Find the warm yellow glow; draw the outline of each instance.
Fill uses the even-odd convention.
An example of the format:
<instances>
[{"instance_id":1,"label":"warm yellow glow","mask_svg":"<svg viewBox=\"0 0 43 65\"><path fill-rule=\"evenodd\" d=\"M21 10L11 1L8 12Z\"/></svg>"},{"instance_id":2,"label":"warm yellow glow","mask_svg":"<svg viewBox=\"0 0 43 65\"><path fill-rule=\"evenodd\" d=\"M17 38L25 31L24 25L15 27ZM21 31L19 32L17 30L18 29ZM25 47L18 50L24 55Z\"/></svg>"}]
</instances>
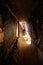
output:
<instances>
[{"instance_id":1,"label":"warm yellow glow","mask_svg":"<svg viewBox=\"0 0 43 65\"><path fill-rule=\"evenodd\" d=\"M29 39L25 42L30 45L31 43L31 39Z\"/></svg>"},{"instance_id":2,"label":"warm yellow glow","mask_svg":"<svg viewBox=\"0 0 43 65\"><path fill-rule=\"evenodd\" d=\"M18 36L18 24L17 24L16 35L17 38Z\"/></svg>"},{"instance_id":3,"label":"warm yellow glow","mask_svg":"<svg viewBox=\"0 0 43 65\"><path fill-rule=\"evenodd\" d=\"M25 39L27 45L28 43L30 46L31 43L31 39L30 35L26 35L22 37Z\"/></svg>"},{"instance_id":4,"label":"warm yellow glow","mask_svg":"<svg viewBox=\"0 0 43 65\"><path fill-rule=\"evenodd\" d=\"M28 29L27 22L20 22L22 29L24 24L25 28L25 31L26 29L25 34L25 35L20 36L23 37L25 40L27 45L28 43L30 46L31 42L31 38L29 34Z\"/></svg>"},{"instance_id":5,"label":"warm yellow glow","mask_svg":"<svg viewBox=\"0 0 43 65\"><path fill-rule=\"evenodd\" d=\"M19 35L20 38L24 38L27 45L28 43L30 46L31 42L31 38L29 34L28 29L27 22L19 22L20 27L21 25L20 32L20 37ZM25 31L26 29L25 34L24 36L22 32L23 26L25 26ZM17 27L16 36L18 37L18 24Z\"/></svg>"}]
</instances>

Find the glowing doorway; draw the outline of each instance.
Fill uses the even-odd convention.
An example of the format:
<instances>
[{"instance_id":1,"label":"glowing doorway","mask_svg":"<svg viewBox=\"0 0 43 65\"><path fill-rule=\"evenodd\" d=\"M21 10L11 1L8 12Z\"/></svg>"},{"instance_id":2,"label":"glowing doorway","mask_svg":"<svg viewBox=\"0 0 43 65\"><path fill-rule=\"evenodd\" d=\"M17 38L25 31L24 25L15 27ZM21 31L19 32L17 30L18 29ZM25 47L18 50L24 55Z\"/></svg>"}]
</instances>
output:
<instances>
[{"instance_id":1,"label":"glowing doorway","mask_svg":"<svg viewBox=\"0 0 43 65\"><path fill-rule=\"evenodd\" d=\"M26 44L29 44L30 46L31 42L31 38L29 34L28 29L27 22L17 22L20 24L17 24L16 36L22 38L24 38L26 42Z\"/></svg>"}]
</instances>

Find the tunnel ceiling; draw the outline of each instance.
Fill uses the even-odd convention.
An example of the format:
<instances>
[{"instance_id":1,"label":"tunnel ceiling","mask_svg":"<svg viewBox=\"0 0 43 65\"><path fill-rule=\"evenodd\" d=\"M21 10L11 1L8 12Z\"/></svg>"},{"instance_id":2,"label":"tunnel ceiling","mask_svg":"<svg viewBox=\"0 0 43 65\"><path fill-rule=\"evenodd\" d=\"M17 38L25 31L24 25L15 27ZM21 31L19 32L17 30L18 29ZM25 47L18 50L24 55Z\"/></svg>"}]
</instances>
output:
<instances>
[{"instance_id":1,"label":"tunnel ceiling","mask_svg":"<svg viewBox=\"0 0 43 65\"><path fill-rule=\"evenodd\" d=\"M0 2L2 3L3 2L7 4L11 10L19 20L19 18L24 18L29 17L32 12L33 12L36 7L38 7L39 2L37 1L39 0L1 0Z\"/></svg>"}]
</instances>

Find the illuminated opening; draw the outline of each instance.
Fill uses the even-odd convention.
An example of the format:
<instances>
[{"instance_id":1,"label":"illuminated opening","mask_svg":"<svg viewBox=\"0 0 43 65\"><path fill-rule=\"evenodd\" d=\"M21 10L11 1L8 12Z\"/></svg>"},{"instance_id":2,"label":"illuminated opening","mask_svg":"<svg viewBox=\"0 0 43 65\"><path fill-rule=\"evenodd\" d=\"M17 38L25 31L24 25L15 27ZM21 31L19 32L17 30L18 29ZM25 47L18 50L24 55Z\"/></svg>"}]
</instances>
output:
<instances>
[{"instance_id":1,"label":"illuminated opening","mask_svg":"<svg viewBox=\"0 0 43 65\"><path fill-rule=\"evenodd\" d=\"M24 38L26 42L26 44L29 44L30 46L31 42L31 38L29 34L27 23L28 22L19 22L19 25L17 24L16 36L19 37ZM18 26L19 26L19 27L18 28Z\"/></svg>"}]
</instances>

